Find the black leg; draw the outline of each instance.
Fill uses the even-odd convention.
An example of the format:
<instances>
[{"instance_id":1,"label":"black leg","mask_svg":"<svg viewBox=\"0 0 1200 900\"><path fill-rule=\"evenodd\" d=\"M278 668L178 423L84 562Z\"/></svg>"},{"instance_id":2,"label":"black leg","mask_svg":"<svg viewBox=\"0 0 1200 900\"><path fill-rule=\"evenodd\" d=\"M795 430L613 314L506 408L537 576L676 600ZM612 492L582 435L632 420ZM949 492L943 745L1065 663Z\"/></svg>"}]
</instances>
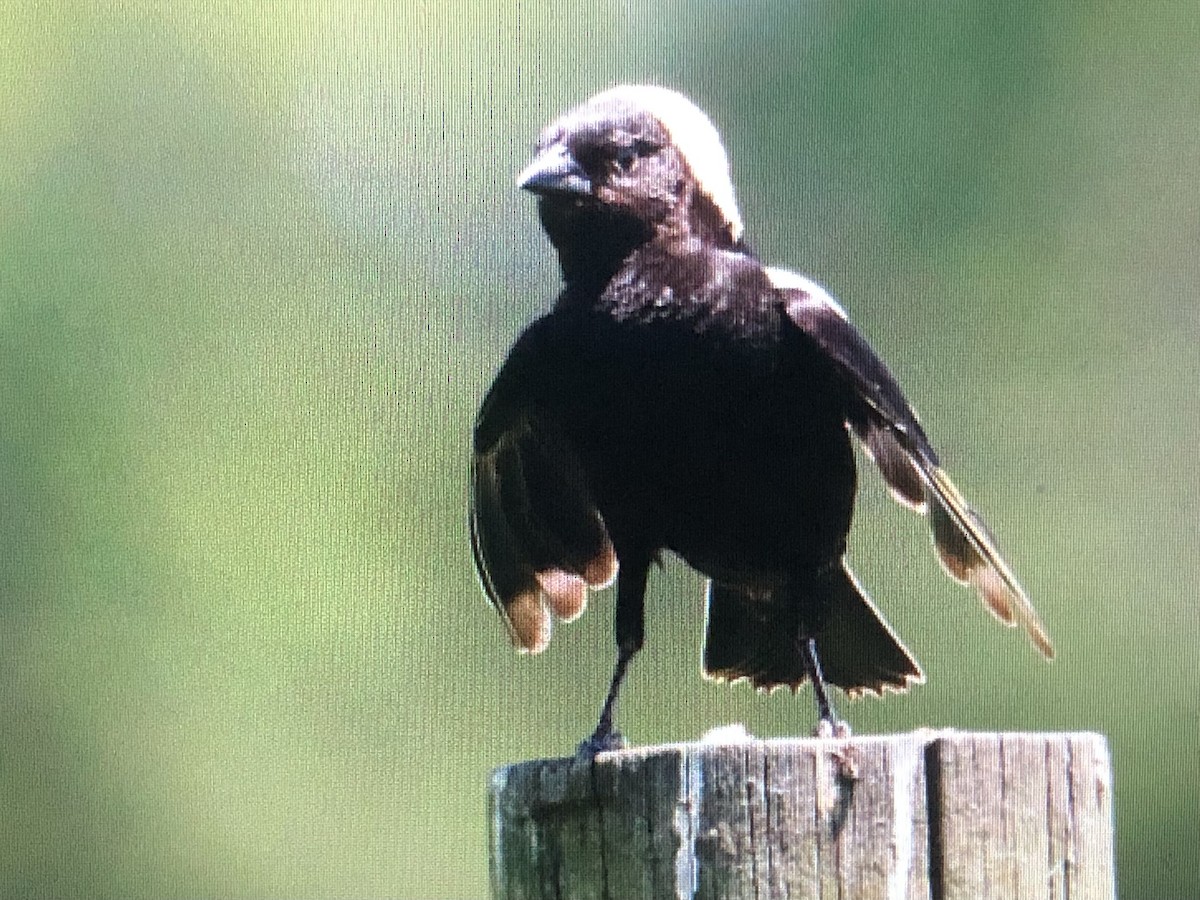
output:
<instances>
[{"instance_id":1,"label":"black leg","mask_svg":"<svg viewBox=\"0 0 1200 900\"><path fill-rule=\"evenodd\" d=\"M617 649L617 658L608 692L595 729L591 736L579 745L577 755L591 757L599 752L623 748L627 744L614 724L619 693L630 662L643 645L644 635L644 596L649 564L628 567L623 560L619 578L614 627Z\"/></svg>"},{"instance_id":2,"label":"black leg","mask_svg":"<svg viewBox=\"0 0 1200 900\"><path fill-rule=\"evenodd\" d=\"M833 708L827 684L824 677L816 650L815 638L801 636L799 643L799 647L804 668L813 686L819 719L817 734L821 736L848 735L849 729L845 722L838 719Z\"/></svg>"},{"instance_id":3,"label":"black leg","mask_svg":"<svg viewBox=\"0 0 1200 900\"><path fill-rule=\"evenodd\" d=\"M577 749L577 755L590 757L601 751L623 749L626 745L625 738L614 728L614 719L619 691L629 663L637 651L627 647L618 647L618 656L607 695L594 731L591 736L582 742Z\"/></svg>"}]
</instances>

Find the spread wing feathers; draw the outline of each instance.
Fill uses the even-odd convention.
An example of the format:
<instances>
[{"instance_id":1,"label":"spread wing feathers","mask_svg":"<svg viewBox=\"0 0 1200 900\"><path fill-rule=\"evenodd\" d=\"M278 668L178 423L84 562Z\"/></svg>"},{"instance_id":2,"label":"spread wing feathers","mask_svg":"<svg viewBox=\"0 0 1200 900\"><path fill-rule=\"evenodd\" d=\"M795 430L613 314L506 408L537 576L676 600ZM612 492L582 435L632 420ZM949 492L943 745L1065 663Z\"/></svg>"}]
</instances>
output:
<instances>
[{"instance_id":1,"label":"spread wing feathers","mask_svg":"<svg viewBox=\"0 0 1200 900\"><path fill-rule=\"evenodd\" d=\"M1053 659L1055 651L1044 626L1024 590L999 552L995 540L983 519L969 506L949 477L940 467L922 471L927 479L928 513L940 561L947 572L958 581L972 584L987 607L1003 624L1021 625L1044 658Z\"/></svg>"},{"instance_id":2,"label":"spread wing feathers","mask_svg":"<svg viewBox=\"0 0 1200 900\"><path fill-rule=\"evenodd\" d=\"M475 563L484 590L503 617L515 646L523 652L539 653L549 642L553 617L570 622L585 609L588 589L608 587L617 574L617 559L606 528L590 496L576 455L553 431L528 414L518 417L488 448L476 450L471 466L470 529Z\"/></svg>"},{"instance_id":3,"label":"spread wing feathers","mask_svg":"<svg viewBox=\"0 0 1200 900\"><path fill-rule=\"evenodd\" d=\"M985 606L1004 624L1022 626L1038 650L1049 660L1055 651L1042 623L1024 591L1000 553L995 539L981 517L970 507L944 470L909 404L887 368L847 318L840 306L820 285L794 273L771 268L767 274L784 299L788 318L840 369L855 393L859 408L852 411L847 421L877 466L894 497L928 517L938 557L947 573L961 583L973 585Z\"/></svg>"}]
</instances>

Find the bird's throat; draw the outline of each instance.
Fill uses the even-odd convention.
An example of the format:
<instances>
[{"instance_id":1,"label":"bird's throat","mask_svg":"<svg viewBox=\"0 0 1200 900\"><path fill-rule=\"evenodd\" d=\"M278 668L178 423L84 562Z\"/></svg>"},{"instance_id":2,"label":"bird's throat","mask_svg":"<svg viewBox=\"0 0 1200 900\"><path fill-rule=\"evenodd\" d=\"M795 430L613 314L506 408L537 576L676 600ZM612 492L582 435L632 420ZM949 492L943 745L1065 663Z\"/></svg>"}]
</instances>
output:
<instances>
[{"instance_id":1,"label":"bird's throat","mask_svg":"<svg viewBox=\"0 0 1200 900\"><path fill-rule=\"evenodd\" d=\"M539 214L543 227L557 252L564 281L574 285L587 284L602 285L608 282L632 252L652 239L655 233L653 227L635 217L583 200L546 195L539 203Z\"/></svg>"}]
</instances>

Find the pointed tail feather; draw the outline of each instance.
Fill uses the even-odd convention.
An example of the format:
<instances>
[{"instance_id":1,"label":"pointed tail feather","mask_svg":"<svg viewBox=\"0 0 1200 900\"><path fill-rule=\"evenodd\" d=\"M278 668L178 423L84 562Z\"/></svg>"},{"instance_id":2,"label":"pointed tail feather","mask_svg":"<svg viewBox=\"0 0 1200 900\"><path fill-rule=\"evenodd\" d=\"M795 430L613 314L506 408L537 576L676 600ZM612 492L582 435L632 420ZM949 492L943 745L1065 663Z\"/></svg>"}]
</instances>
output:
<instances>
[{"instance_id":1,"label":"pointed tail feather","mask_svg":"<svg viewBox=\"0 0 1200 900\"><path fill-rule=\"evenodd\" d=\"M918 664L848 569L842 564L821 577L820 583L830 603L823 626L817 636L817 648L826 679L842 688L852 697L867 693L880 694L885 690L900 692L907 690L911 683L924 683L924 674Z\"/></svg>"},{"instance_id":2,"label":"pointed tail feather","mask_svg":"<svg viewBox=\"0 0 1200 900\"><path fill-rule=\"evenodd\" d=\"M709 589L704 656L704 674L719 681L749 680L755 687L766 690L785 685L797 689L807 678L798 643L802 630L814 636L826 679L852 696L889 690L898 692L925 680L919 666L845 567L838 565L801 586L793 586L768 594L756 594L728 585L712 582Z\"/></svg>"}]
</instances>

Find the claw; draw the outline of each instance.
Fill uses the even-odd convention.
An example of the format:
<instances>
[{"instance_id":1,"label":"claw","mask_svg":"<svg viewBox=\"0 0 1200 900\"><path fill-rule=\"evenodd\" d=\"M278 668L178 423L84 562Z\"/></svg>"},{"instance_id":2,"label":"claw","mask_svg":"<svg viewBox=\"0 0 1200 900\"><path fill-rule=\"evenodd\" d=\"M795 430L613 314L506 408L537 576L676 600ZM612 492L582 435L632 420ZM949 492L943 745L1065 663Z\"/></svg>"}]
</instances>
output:
<instances>
[{"instance_id":1,"label":"claw","mask_svg":"<svg viewBox=\"0 0 1200 900\"><path fill-rule=\"evenodd\" d=\"M626 749L629 745L628 742L620 732L614 729L610 729L605 732L598 731L580 743L576 750L576 759L585 760L590 760L600 753Z\"/></svg>"}]
</instances>

